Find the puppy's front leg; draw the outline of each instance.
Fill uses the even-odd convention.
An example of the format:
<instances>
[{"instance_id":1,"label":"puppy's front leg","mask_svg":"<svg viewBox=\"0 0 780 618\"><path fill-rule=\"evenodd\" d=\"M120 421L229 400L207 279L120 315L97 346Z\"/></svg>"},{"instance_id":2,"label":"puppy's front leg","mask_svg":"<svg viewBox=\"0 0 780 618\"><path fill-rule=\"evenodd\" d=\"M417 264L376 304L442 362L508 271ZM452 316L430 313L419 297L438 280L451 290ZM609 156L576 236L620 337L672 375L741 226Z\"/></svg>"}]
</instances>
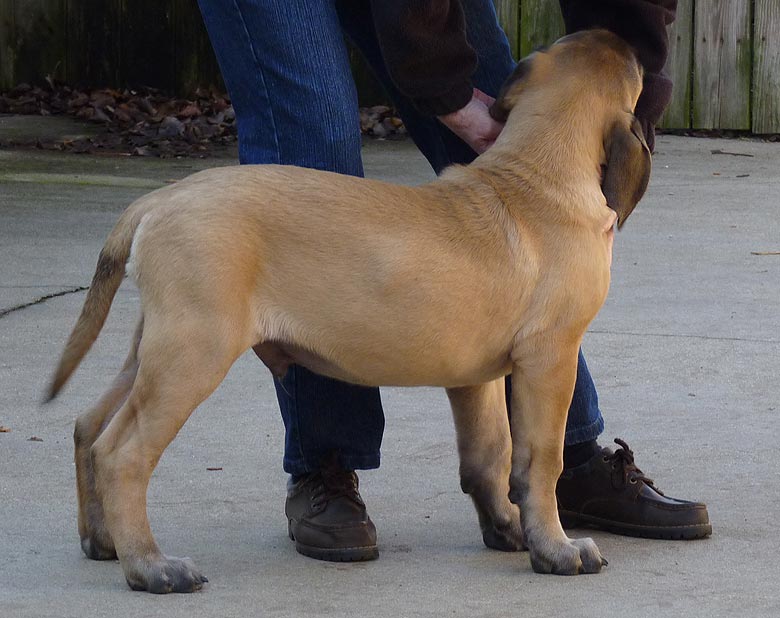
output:
<instances>
[{"instance_id":1,"label":"puppy's front leg","mask_svg":"<svg viewBox=\"0 0 780 618\"><path fill-rule=\"evenodd\" d=\"M461 486L464 492L470 494L477 510L484 543L489 547L504 551L516 551L524 548L519 509L509 501L509 478L512 450L504 387L504 378L476 386L447 389L453 412L456 427L460 464Z\"/></svg>"},{"instance_id":2,"label":"puppy's front leg","mask_svg":"<svg viewBox=\"0 0 780 618\"><path fill-rule=\"evenodd\" d=\"M517 350L515 358L522 359L515 364L512 374L511 426L513 439L512 473L510 477L511 497L521 507L525 540L530 552L531 563L535 572L568 575L599 572L606 563L591 538L571 540L564 533L559 519L555 492L556 484L562 470L562 458L566 419L576 380L578 344L561 346L559 341L537 341L524 343L523 350Z\"/></svg>"}]
</instances>

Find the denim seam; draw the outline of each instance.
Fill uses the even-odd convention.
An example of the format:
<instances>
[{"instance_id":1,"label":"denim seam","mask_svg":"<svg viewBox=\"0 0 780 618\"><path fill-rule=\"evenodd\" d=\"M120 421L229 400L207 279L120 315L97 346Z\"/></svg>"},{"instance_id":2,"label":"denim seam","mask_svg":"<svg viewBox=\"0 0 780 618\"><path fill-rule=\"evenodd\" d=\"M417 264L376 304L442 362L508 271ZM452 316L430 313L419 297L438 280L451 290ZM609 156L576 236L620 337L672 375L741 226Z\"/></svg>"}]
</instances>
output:
<instances>
[{"instance_id":1,"label":"denim seam","mask_svg":"<svg viewBox=\"0 0 780 618\"><path fill-rule=\"evenodd\" d=\"M259 60L259 56L242 11L238 0L233 0L234 6L243 26L251 50L253 55L253 59L261 82L264 89L265 98L268 102L268 108L270 113L271 127L273 133L275 145L275 151L277 160L277 164L281 162L281 149L273 105L269 96L269 91L261 62Z\"/></svg>"},{"instance_id":2,"label":"denim seam","mask_svg":"<svg viewBox=\"0 0 780 618\"><path fill-rule=\"evenodd\" d=\"M293 462L303 466L304 470L308 471L308 463L306 459L305 452L302 444L300 428L298 422L298 399L299 399L297 375L294 366L287 369L290 376L289 385L294 392L294 396L290 398L290 402L293 409L289 415L290 420L295 426L294 431L292 435L296 436L296 445L298 452L298 460L286 460L284 467L287 467L286 462ZM298 468L298 465L292 465L291 468ZM293 472L297 474L302 472ZM281 378L274 378L279 379L281 383Z\"/></svg>"}]
</instances>

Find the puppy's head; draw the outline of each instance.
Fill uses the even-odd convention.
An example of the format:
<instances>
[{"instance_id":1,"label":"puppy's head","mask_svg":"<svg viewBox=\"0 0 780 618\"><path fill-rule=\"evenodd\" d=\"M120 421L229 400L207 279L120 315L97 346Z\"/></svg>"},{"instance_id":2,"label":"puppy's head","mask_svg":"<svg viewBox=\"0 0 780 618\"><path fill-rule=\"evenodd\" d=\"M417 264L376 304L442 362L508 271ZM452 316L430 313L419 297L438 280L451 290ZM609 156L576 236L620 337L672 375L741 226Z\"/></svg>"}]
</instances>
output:
<instances>
[{"instance_id":1,"label":"puppy's head","mask_svg":"<svg viewBox=\"0 0 780 618\"><path fill-rule=\"evenodd\" d=\"M510 116L550 114L557 110L566 112L560 116L570 122L595 120L601 132L603 148L600 154L603 169L602 190L609 206L618 213L618 227L621 227L645 192L650 176L651 158L640 124L632 113L642 89L643 71L632 48L618 36L606 30L590 30L576 33L562 38L548 48L536 51L519 62L515 70L506 81L490 111L494 119L507 123L511 132Z\"/></svg>"}]
</instances>

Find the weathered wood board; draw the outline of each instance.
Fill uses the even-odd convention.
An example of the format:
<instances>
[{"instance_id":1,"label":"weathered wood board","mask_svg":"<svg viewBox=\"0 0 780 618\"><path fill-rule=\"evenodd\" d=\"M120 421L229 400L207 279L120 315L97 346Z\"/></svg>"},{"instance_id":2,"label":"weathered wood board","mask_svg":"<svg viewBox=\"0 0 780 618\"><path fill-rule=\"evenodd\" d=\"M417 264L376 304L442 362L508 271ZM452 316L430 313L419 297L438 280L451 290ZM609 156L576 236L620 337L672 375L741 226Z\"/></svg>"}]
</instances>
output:
<instances>
[{"instance_id":1,"label":"weathered wood board","mask_svg":"<svg viewBox=\"0 0 780 618\"><path fill-rule=\"evenodd\" d=\"M705 0L697 4L694 19L694 40L693 61L695 69L693 79L692 116L694 128L713 129L750 129L751 121L750 108L752 47L751 24L751 3L747 0Z\"/></svg>"},{"instance_id":2,"label":"weathered wood board","mask_svg":"<svg viewBox=\"0 0 780 618\"><path fill-rule=\"evenodd\" d=\"M780 0L755 0L754 15L753 88L752 129L755 134L780 133Z\"/></svg>"}]
</instances>

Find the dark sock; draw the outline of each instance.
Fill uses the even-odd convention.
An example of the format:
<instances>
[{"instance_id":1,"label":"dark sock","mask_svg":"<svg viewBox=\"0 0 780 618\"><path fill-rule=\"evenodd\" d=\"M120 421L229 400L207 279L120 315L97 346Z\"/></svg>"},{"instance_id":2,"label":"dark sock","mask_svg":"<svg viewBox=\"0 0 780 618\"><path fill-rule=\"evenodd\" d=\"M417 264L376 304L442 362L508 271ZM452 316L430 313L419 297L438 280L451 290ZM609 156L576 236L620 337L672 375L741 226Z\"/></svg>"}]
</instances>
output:
<instances>
[{"instance_id":1,"label":"dark sock","mask_svg":"<svg viewBox=\"0 0 780 618\"><path fill-rule=\"evenodd\" d=\"M598 440L594 439L589 441L571 445L565 445L563 454L564 464L564 469L567 469L579 466L587 462L601 450L596 441Z\"/></svg>"}]
</instances>

